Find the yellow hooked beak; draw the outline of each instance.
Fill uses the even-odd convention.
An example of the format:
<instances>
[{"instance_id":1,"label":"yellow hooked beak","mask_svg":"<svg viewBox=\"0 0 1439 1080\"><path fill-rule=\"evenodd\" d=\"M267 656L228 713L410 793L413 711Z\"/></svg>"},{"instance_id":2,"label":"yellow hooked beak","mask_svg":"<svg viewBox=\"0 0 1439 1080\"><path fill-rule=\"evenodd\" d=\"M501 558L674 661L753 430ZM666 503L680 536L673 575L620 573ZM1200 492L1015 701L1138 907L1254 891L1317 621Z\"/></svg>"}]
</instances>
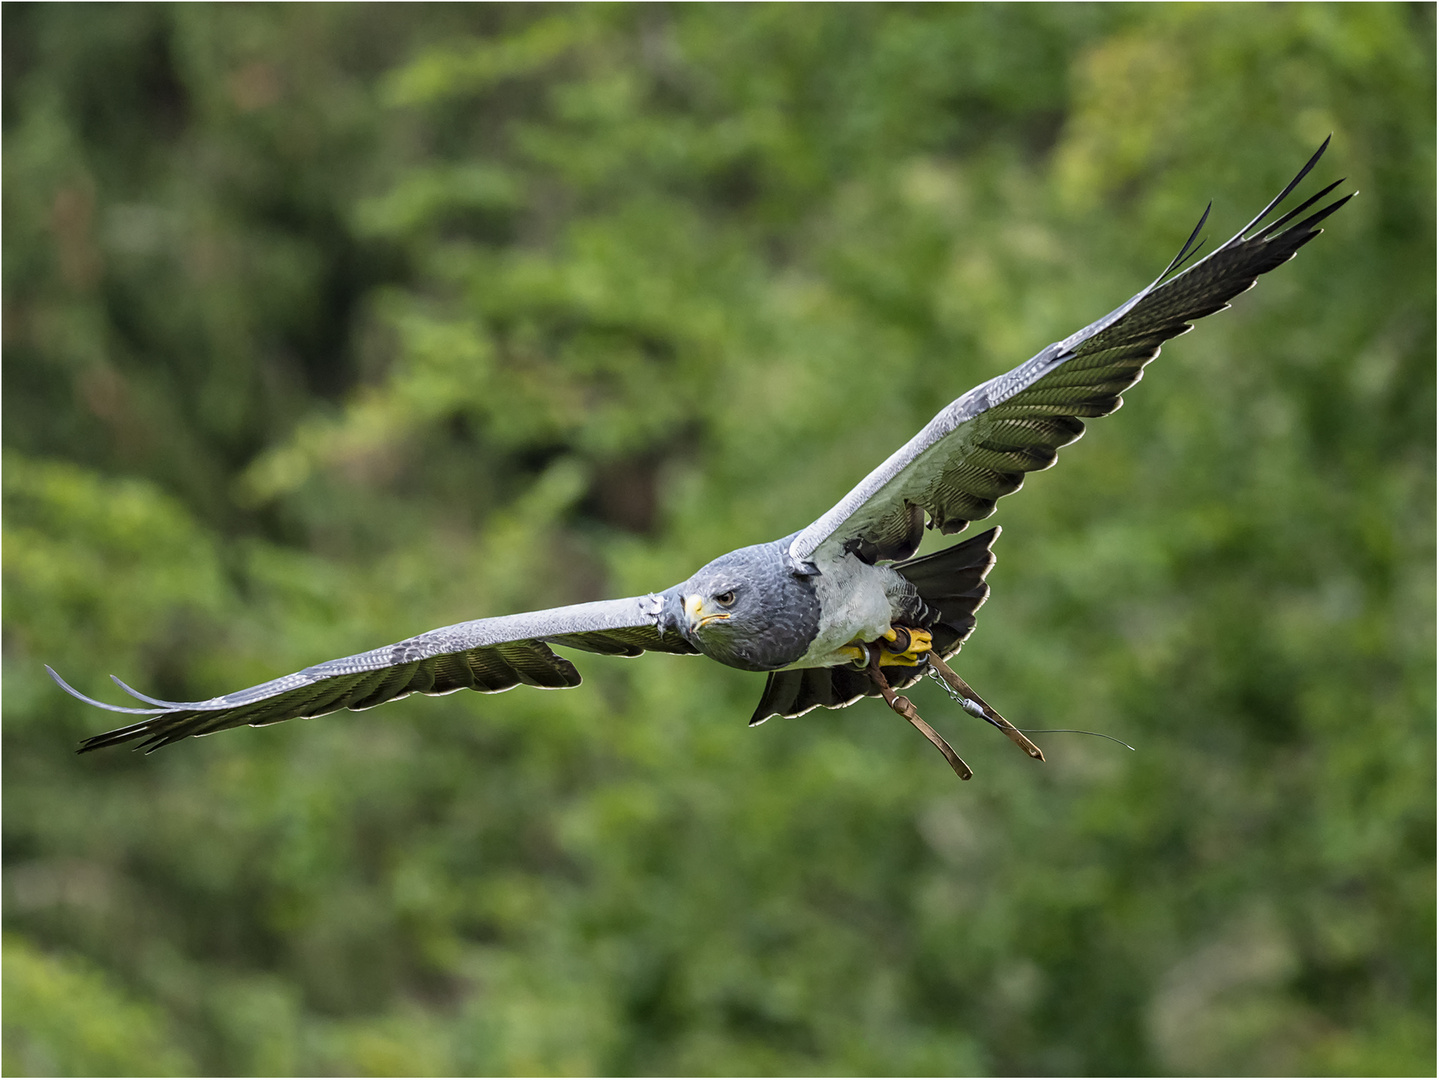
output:
<instances>
[{"instance_id":1,"label":"yellow hooked beak","mask_svg":"<svg viewBox=\"0 0 1439 1080\"><path fill-rule=\"evenodd\" d=\"M692 632L714 621L726 620L730 618L730 613L715 609L706 605L704 597L698 594L692 594L684 597L684 609Z\"/></svg>"}]
</instances>

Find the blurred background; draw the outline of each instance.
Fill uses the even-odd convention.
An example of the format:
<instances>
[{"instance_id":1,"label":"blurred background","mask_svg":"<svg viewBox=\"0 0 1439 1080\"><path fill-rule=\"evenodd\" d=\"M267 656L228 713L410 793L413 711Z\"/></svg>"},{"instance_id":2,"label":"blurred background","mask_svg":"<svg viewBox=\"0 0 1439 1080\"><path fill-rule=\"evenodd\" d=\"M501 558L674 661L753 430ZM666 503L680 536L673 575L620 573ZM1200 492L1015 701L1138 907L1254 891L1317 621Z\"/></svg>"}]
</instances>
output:
<instances>
[{"instance_id":1,"label":"blurred background","mask_svg":"<svg viewBox=\"0 0 1439 1080\"><path fill-rule=\"evenodd\" d=\"M1432 1074L1435 1067L1435 30L1433 5L1107 6L4 5L4 1069L5 1073ZM582 690L426 699L189 742L154 755L72 753L79 738L114 725L48 682L46 661L85 691L118 700L108 672L163 698L200 699L459 620L667 587L716 554L804 526L953 398L1112 308L1159 272L1212 198L1212 244L1255 214L1331 131L1335 141L1307 190L1343 175L1362 192L1295 261L1167 349L1122 409L1001 506L993 595L956 667L1018 725L1094 728L1136 745L1051 734L1040 766L925 684L914 697L978 774L961 785L925 740L876 702L745 729L764 680L690 657L581 658Z\"/></svg>"}]
</instances>

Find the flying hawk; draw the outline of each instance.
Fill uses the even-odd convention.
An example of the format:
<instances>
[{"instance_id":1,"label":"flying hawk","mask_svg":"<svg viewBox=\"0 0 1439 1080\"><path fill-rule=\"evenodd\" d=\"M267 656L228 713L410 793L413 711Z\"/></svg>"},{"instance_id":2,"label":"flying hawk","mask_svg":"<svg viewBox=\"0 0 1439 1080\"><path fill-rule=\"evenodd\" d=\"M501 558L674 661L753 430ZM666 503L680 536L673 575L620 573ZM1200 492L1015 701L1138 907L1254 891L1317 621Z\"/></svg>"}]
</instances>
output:
<instances>
[{"instance_id":1,"label":"flying hawk","mask_svg":"<svg viewBox=\"0 0 1439 1080\"><path fill-rule=\"evenodd\" d=\"M164 702L115 683L148 707L117 707L80 694L46 666L63 690L99 708L140 717L135 723L84 740L81 752L136 740L147 752L190 736L374 706L415 693L439 695L467 689L493 694L523 684L553 688L579 686L580 673L551 647L634 657L647 650L704 655L727 665L768 675L752 726L772 716L795 717L817 707L840 708L878 694L935 743L964 779L970 770L896 692L931 671L943 678L965 710L998 726L1035 758L1043 756L947 666L975 627L975 610L986 600L997 527L935 554L914 558L927 526L951 534L993 513L997 499L1020 488L1024 473L1051 467L1059 449L1082 436L1085 419L1110 414L1167 340L1188 331L1191 321L1216 312L1320 233L1318 224L1353 197L1353 192L1296 220L1338 186L1339 180L1272 221L1267 219L1316 164L1329 144L1327 139L1289 185L1235 237L1194 263L1208 209L1174 260L1154 282L1113 311L1016 367L959 397L816 521L781 540L730 551L664 592L460 623L201 702Z\"/></svg>"}]
</instances>

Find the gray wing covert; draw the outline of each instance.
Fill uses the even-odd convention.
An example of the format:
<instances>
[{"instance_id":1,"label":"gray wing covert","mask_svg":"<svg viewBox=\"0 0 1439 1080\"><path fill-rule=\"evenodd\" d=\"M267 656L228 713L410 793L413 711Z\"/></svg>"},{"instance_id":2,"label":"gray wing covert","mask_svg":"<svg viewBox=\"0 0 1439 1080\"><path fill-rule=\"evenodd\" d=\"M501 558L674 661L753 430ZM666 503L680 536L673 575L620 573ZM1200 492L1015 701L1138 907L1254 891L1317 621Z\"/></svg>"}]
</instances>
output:
<instances>
[{"instance_id":1,"label":"gray wing covert","mask_svg":"<svg viewBox=\"0 0 1439 1080\"><path fill-rule=\"evenodd\" d=\"M362 710L415 693L438 696L469 688L484 693L500 692L521 684L550 688L577 687L582 679L571 661L554 653L549 644L607 655L636 656L647 650L691 654L697 651L676 634L662 635L657 625L661 598L653 595L555 608L537 612L477 620L437 629L389 646L319 664L269 682L201 702L170 702L138 693L116 679L116 683L150 708L123 707L101 702L76 691L47 666L53 679L74 697L110 711L145 716L136 723L86 739L80 752L135 740L148 752L181 739L244 725L261 726L297 718L316 717L342 709Z\"/></svg>"},{"instance_id":2,"label":"gray wing covert","mask_svg":"<svg viewBox=\"0 0 1439 1080\"><path fill-rule=\"evenodd\" d=\"M1106 415L1121 407L1121 393L1140 379L1143 367L1157 356L1163 342L1189 330L1191 321L1227 308L1230 299L1251 287L1258 277L1287 261L1322 230L1316 226L1353 196L1340 198L1293 225L1288 224L1343 182L1336 181L1276 220L1264 222L1313 167L1328 146L1328 139L1293 180L1246 228L1206 257L1180 270L1198 250L1196 242L1209 210L1172 263L1155 282L1112 312L1008 372L973 389L946 407L918 434L791 543L790 558L798 565L848 549L869 562L908 559L918 548L926 523L950 534L993 513L997 500L1021 487L1024 473L1048 468L1057 460L1058 449L1083 435L1084 419Z\"/></svg>"}]
</instances>

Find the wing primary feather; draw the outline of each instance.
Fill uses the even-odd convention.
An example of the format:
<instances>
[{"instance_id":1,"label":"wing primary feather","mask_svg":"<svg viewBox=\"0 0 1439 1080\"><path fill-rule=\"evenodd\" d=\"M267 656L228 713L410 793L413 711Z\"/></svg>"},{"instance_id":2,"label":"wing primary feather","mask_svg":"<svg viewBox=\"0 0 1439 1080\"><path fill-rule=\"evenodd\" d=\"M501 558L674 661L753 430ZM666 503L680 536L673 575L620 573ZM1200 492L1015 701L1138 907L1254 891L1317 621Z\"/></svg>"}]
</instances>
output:
<instances>
[{"instance_id":1,"label":"wing primary feather","mask_svg":"<svg viewBox=\"0 0 1439 1080\"><path fill-rule=\"evenodd\" d=\"M1184 259L1180 266L1182 271L1184 264L1195 258L1203 249L1207 242L1207 238L1201 238L1194 248Z\"/></svg>"},{"instance_id":2,"label":"wing primary feather","mask_svg":"<svg viewBox=\"0 0 1439 1080\"><path fill-rule=\"evenodd\" d=\"M182 708L194 703L182 703L155 698L137 691L112 674L110 678L116 685L131 696L140 701L167 709Z\"/></svg>"},{"instance_id":3,"label":"wing primary feather","mask_svg":"<svg viewBox=\"0 0 1439 1080\"><path fill-rule=\"evenodd\" d=\"M1267 239L1275 232L1291 220L1322 199L1344 182L1345 178L1341 178L1318 192L1271 223L1267 224L1258 232L1247 239L1254 240L1262 240Z\"/></svg>"},{"instance_id":4,"label":"wing primary feather","mask_svg":"<svg viewBox=\"0 0 1439 1080\"><path fill-rule=\"evenodd\" d=\"M1236 239L1244 237L1252 228L1260 222L1288 196L1308 174L1323 156L1333 137L1331 133L1286 187L1252 220L1236 235Z\"/></svg>"},{"instance_id":5,"label":"wing primary feather","mask_svg":"<svg viewBox=\"0 0 1439 1080\"><path fill-rule=\"evenodd\" d=\"M1357 195L1357 191L1349 194L1327 207L1321 209L1294 227L1295 230L1314 230L1314 226L1328 217Z\"/></svg>"},{"instance_id":6,"label":"wing primary feather","mask_svg":"<svg viewBox=\"0 0 1439 1080\"><path fill-rule=\"evenodd\" d=\"M194 729L201 726L207 718L204 713L184 720L178 723L156 729L150 733L149 737L138 744L134 749L144 752L147 756L162 747L194 734L201 734Z\"/></svg>"},{"instance_id":7,"label":"wing primary feather","mask_svg":"<svg viewBox=\"0 0 1439 1080\"><path fill-rule=\"evenodd\" d=\"M1193 255L1198 251L1202 243L1191 250L1191 245L1195 245L1201 231L1206 223L1213 206L1212 200L1207 206L1189 237L1171 262L1149 287L1150 290L1163 281Z\"/></svg>"},{"instance_id":8,"label":"wing primary feather","mask_svg":"<svg viewBox=\"0 0 1439 1080\"><path fill-rule=\"evenodd\" d=\"M146 720L110 731L87 739L82 746L82 750L114 745L135 737L147 730L150 722Z\"/></svg>"},{"instance_id":9,"label":"wing primary feather","mask_svg":"<svg viewBox=\"0 0 1439 1080\"><path fill-rule=\"evenodd\" d=\"M154 716L164 711L163 709L141 709L116 705L97 700L79 691L66 682L56 671L47 664L45 668L52 678L62 689L73 697L86 703L113 712L149 716Z\"/></svg>"},{"instance_id":10,"label":"wing primary feather","mask_svg":"<svg viewBox=\"0 0 1439 1080\"><path fill-rule=\"evenodd\" d=\"M1288 196L1309 173L1325 152L1332 138L1332 133L1296 175L1277 196L1268 203L1265 208L1225 243L1216 248L1208 255L1189 266L1183 273L1192 272L1199 266L1227 251L1232 250L1235 245L1247 239L1258 240L1263 236L1249 237L1248 234ZM1135 299L1141 299L1146 294L1142 293Z\"/></svg>"}]
</instances>

